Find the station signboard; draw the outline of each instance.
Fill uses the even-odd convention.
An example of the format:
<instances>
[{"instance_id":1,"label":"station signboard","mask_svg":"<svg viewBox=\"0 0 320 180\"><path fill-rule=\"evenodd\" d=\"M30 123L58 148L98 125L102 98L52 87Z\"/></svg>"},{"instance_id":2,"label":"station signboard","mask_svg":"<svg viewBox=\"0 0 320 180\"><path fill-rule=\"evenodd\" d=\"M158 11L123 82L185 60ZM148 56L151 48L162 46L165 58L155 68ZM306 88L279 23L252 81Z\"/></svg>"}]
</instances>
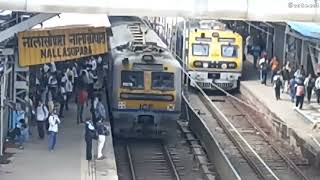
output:
<instances>
[{"instance_id":1,"label":"station signboard","mask_svg":"<svg viewBox=\"0 0 320 180\"><path fill-rule=\"evenodd\" d=\"M28 66L32 65L43 64L53 62L70 60L95 55L107 53L107 40L106 27L69 27L69 28L38 30L27 31L18 33L19 58L19 62L20 66Z\"/></svg>"}]
</instances>

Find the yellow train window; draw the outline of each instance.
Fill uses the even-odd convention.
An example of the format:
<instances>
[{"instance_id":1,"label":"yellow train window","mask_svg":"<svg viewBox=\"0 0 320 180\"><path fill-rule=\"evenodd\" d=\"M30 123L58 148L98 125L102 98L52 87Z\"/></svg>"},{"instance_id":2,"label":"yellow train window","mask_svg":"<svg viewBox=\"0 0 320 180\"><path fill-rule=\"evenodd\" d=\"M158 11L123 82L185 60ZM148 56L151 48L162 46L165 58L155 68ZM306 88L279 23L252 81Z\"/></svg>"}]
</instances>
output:
<instances>
[{"instance_id":1,"label":"yellow train window","mask_svg":"<svg viewBox=\"0 0 320 180\"><path fill-rule=\"evenodd\" d=\"M122 71L121 74L121 87L126 88L139 89L143 89L144 87L144 72L142 71Z\"/></svg>"},{"instance_id":2,"label":"yellow train window","mask_svg":"<svg viewBox=\"0 0 320 180\"><path fill-rule=\"evenodd\" d=\"M237 56L237 51L238 47L234 45L221 45L221 55L224 57L237 57L238 55Z\"/></svg>"},{"instance_id":3,"label":"yellow train window","mask_svg":"<svg viewBox=\"0 0 320 180\"><path fill-rule=\"evenodd\" d=\"M174 73L162 72L152 72L152 89L167 90L173 90L174 88Z\"/></svg>"},{"instance_id":4,"label":"yellow train window","mask_svg":"<svg viewBox=\"0 0 320 180\"><path fill-rule=\"evenodd\" d=\"M197 56L208 56L209 54L209 46L208 44L194 43L192 45L192 55Z\"/></svg>"}]
</instances>

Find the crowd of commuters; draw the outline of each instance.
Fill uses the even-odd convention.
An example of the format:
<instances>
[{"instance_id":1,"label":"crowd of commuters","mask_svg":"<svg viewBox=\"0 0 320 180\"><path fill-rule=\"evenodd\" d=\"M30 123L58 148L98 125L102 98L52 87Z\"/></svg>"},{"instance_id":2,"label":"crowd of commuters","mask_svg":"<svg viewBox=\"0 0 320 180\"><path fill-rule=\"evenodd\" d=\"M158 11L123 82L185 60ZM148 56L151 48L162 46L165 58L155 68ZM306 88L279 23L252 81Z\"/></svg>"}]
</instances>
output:
<instances>
[{"instance_id":1,"label":"crowd of commuters","mask_svg":"<svg viewBox=\"0 0 320 180\"><path fill-rule=\"evenodd\" d=\"M288 62L283 65L282 66L276 55L269 60L266 52L261 52L257 67L259 70L259 77L262 84L267 85L268 74L270 74L270 82L274 88L275 96L276 100L281 100L281 94L288 94L291 100L295 105L296 108L302 109L305 97L307 98L307 102L311 104L311 98L314 93L317 97L317 103L320 104L320 74L315 75L311 73L307 75L303 66L302 65L294 70L291 64Z\"/></svg>"},{"instance_id":2,"label":"crowd of commuters","mask_svg":"<svg viewBox=\"0 0 320 180\"><path fill-rule=\"evenodd\" d=\"M85 123L85 140L87 145L87 160L91 160L92 140L98 140L98 159L103 159L102 151L108 129L103 122L106 118L106 111L101 99L101 91L104 85L103 81L99 80L98 74L103 74L103 63L102 59L99 55L98 57L91 57L83 60L58 63L45 64L32 75L35 80L35 87L30 88L32 91L26 100L24 111L19 104L14 105L12 126L9 132L9 138L16 141L19 145L19 148L23 149L23 145L28 139L30 134L29 126L32 122L36 122L39 140L43 140L48 134L48 151L54 151L57 139L58 127L63 121L65 112L71 110L70 103L76 103L77 107L76 111L75 124ZM91 117L85 122L83 119L85 106L90 107ZM94 134L90 134L91 130Z\"/></svg>"}]
</instances>

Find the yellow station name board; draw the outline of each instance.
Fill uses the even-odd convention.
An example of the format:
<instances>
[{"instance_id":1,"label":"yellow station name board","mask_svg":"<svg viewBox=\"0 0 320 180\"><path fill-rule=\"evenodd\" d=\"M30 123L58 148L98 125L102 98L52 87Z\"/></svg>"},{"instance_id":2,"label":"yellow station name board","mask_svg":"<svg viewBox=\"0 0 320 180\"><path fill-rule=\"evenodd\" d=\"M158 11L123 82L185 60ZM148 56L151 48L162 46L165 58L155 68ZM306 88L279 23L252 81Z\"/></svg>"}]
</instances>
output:
<instances>
[{"instance_id":1,"label":"yellow station name board","mask_svg":"<svg viewBox=\"0 0 320 180\"><path fill-rule=\"evenodd\" d=\"M51 62L62 61L80 58L94 55L103 54L107 52L107 42L106 27L78 27L76 28L55 29L45 30L39 30L22 32L18 34L19 58L19 62L20 66L25 66L49 63Z\"/></svg>"}]
</instances>

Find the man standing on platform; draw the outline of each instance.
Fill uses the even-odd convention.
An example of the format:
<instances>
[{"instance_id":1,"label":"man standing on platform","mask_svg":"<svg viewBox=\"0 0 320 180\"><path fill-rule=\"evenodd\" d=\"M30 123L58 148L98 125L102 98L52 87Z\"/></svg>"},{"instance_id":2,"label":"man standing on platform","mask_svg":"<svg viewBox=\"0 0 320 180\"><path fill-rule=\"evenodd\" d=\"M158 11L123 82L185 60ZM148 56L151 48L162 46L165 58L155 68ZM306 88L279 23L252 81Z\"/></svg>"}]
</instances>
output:
<instances>
[{"instance_id":1,"label":"man standing on platform","mask_svg":"<svg viewBox=\"0 0 320 180\"><path fill-rule=\"evenodd\" d=\"M316 80L315 85L317 97L317 103L320 104L320 76L318 73L318 76Z\"/></svg>"},{"instance_id":2,"label":"man standing on platform","mask_svg":"<svg viewBox=\"0 0 320 180\"><path fill-rule=\"evenodd\" d=\"M40 100L38 105L36 113L37 115L37 123L39 138L42 139L44 138L44 131L45 123L47 119L49 112L48 114L48 110L47 107L43 104L41 100Z\"/></svg>"},{"instance_id":3,"label":"man standing on platform","mask_svg":"<svg viewBox=\"0 0 320 180\"><path fill-rule=\"evenodd\" d=\"M66 95L66 99L65 104L67 112L69 109L69 102L72 95L73 90L73 86L72 79L71 77L68 77L65 84L66 86L65 85Z\"/></svg>"},{"instance_id":4,"label":"man standing on platform","mask_svg":"<svg viewBox=\"0 0 320 180\"><path fill-rule=\"evenodd\" d=\"M94 117L93 115L94 119L94 125L96 125L96 122L100 120L100 119L105 120L106 118L106 113L105 108L101 100L101 97L96 97L94 103Z\"/></svg>"},{"instance_id":5,"label":"man standing on platform","mask_svg":"<svg viewBox=\"0 0 320 180\"><path fill-rule=\"evenodd\" d=\"M104 147L106 139L106 135L107 137L110 133L107 126L103 124L102 119L100 119L97 124L98 138L98 146L97 150L98 150L97 156L97 160L101 160L105 158L103 155L102 151Z\"/></svg>"},{"instance_id":6,"label":"man standing on platform","mask_svg":"<svg viewBox=\"0 0 320 180\"><path fill-rule=\"evenodd\" d=\"M260 73L260 77L261 83L266 85L267 75L267 61L265 57L263 55L262 57L259 61Z\"/></svg>"},{"instance_id":7,"label":"man standing on platform","mask_svg":"<svg viewBox=\"0 0 320 180\"><path fill-rule=\"evenodd\" d=\"M289 84L290 93L291 101L294 102L296 93L294 92L296 92L295 88L296 82L295 78L291 78Z\"/></svg>"},{"instance_id":8,"label":"man standing on platform","mask_svg":"<svg viewBox=\"0 0 320 180\"><path fill-rule=\"evenodd\" d=\"M299 80L296 87L296 107L300 106L299 107L299 109L302 109L304 100L305 90L304 84L303 81L301 81Z\"/></svg>"},{"instance_id":9,"label":"man standing on platform","mask_svg":"<svg viewBox=\"0 0 320 180\"><path fill-rule=\"evenodd\" d=\"M273 83L274 77L277 73L277 72L279 69L279 62L276 57L277 56L274 56L271 61L270 63L271 69L271 83Z\"/></svg>"},{"instance_id":10,"label":"man standing on platform","mask_svg":"<svg viewBox=\"0 0 320 180\"><path fill-rule=\"evenodd\" d=\"M284 87L282 91L282 93L288 93L289 85L290 76L289 71L285 68L287 67L283 67L283 70L281 71L284 83Z\"/></svg>"},{"instance_id":11,"label":"man standing on platform","mask_svg":"<svg viewBox=\"0 0 320 180\"><path fill-rule=\"evenodd\" d=\"M309 76L305 79L304 84L306 88L307 92L307 99L309 104L310 104L312 93L313 88L314 90L315 84L315 80L312 75L313 74L309 74Z\"/></svg>"},{"instance_id":12,"label":"man standing on platform","mask_svg":"<svg viewBox=\"0 0 320 180\"><path fill-rule=\"evenodd\" d=\"M257 68L256 64L257 66L257 61L260 55L261 51L261 50L260 46L256 45L255 45L252 47L253 59L254 57L253 61L254 59L253 65L255 70Z\"/></svg>"},{"instance_id":13,"label":"man standing on platform","mask_svg":"<svg viewBox=\"0 0 320 180\"><path fill-rule=\"evenodd\" d=\"M83 122L83 114L84 106L87 100L88 96L88 94L84 87L80 87L80 90L78 91L77 98L77 124L78 124Z\"/></svg>"},{"instance_id":14,"label":"man standing on platform","mask_svg":"<svg viewBox=\"0 0 320 180\"><path fill-rule=\"evenodd\" d=\"M92 120L91 122L90 118L88 118L86 119L85 132L86 149L86 160L91 161L92 159L92 143L93 139L96 139L97 138L95 134L96 131L94 126L93 125Z\"/></svg>"},{"instance_id":15,"label":"man standing on platform","mask_svg":"<svg viewBox=\"0 0 320 180\"><path fill-rule=\"evenodd\" d=\"M278 72L274 77L274 81L275 81L274 85L276 100L280 100L280 89L283 88L282 82L280 74L280 72Z\"/></svg>"},{"instance_id":16,"label":"man standing on platform","mask_svg":"<svg viewBox=\"0 0 320 180\"><path fill-rule=\"evenodd\" d=\"M48 127L49 135L49 140L48 145L49 151L53 152L56 142L56 138L58 131L58 125L60 124L60 120L57 114L57 110L55 109L54 109L52 114L50 115L49 120L49 129Z\"/></svg>"}]
</instances>

